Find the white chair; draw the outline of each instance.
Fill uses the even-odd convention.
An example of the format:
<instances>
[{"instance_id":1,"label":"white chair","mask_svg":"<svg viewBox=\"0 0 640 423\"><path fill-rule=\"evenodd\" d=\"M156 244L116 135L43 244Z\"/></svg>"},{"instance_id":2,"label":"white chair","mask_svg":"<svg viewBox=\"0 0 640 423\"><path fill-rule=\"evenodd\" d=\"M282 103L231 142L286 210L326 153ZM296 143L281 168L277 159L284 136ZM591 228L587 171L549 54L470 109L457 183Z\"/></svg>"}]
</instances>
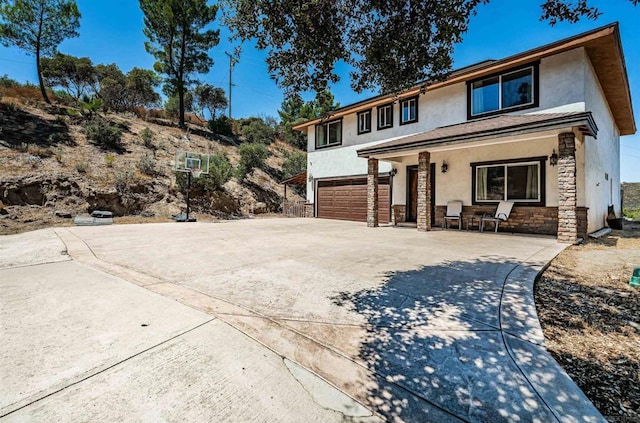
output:
<instances>
[{"instance_id":1,"label":"white chair","mask_svg":"<svg viewBox=\"0 0 640 423\"><path fill-rule=\"evenodd\" d=\"M501 201L498 206L497 210L493 216L489 215L486 215L482 217L480 225L480 232L484 231L484 222L494 222L495 226L495 232L499 231L498 230L499 222L504 222L508 220L514 204L512 201Z\"/></svg>"},{"instance_id":2,"label":"white chair","mask_svg":"<svg viewBox=\"0 0 640 423\"><path fill-rule=\"evenodd\" d=\"M446 213L443 219L443 223L442 224L443 228L450 228L450 221L457 221L458 225L458 229L460 230L462 226L461 222L462 220L462 208L463 206L462 201L451 201L447 203L447 208Z\"/></svg>"}]
</instances>

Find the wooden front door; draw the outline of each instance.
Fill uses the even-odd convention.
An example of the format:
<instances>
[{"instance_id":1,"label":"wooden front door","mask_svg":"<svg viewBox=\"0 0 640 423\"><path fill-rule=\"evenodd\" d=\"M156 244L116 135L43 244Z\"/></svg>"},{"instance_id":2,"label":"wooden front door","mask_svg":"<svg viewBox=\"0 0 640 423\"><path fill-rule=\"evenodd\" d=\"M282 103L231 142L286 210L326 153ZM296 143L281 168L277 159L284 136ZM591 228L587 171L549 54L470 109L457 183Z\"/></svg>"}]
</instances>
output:
<instances>
[{"instance_id":1,"label":"wooden front door","mask_svg":"<svg viewBox=\"0 0 640 423\"><path fill-rule=\"evenodd\" d=\"M418 170L418 166L407 166L407 201L406 222L417 222L417 214ZM436 188L435 177L436 179L435 163L431 163L430 168L431 201L431 225L435 225L435 208Z\"/></svg>"}]
</instances>

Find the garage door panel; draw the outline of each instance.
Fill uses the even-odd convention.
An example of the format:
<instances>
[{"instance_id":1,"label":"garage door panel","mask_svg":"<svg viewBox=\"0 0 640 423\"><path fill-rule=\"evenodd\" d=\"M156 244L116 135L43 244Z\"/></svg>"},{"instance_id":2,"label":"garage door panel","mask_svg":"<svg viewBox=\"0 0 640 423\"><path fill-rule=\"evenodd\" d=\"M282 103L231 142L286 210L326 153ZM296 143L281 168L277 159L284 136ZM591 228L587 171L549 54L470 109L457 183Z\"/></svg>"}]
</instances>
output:
<instances>
[{"instance_id":1,"label":"garage door panel","mask_svg":"<svg viewBox=\"0 0 640 423\"><path fill-rule=\"evenodd\" d=\"M367 183L366 178L358 178L329 181L320 181L318 185L317 199L318 205L318 217L325 218L366 222L367 214ZM379 219L381 223L389 223L390 188L389 183L389 178L379 178L379 185L378 197L379 205Z\"/></svg>"}]
</instances>

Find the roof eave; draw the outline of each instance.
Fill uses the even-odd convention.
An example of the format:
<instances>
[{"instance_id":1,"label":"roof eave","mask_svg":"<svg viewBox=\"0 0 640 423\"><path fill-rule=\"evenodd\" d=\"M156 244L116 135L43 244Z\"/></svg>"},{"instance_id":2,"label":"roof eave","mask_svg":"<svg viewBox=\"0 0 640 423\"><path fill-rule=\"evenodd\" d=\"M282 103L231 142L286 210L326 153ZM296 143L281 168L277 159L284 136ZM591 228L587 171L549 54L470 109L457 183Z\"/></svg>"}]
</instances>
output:
<instances>
[{"instance_id":1,"label":"roof eave","mask_svg":"<svg viewBox=\"0 0 640 423\"><path fill-rule=\"evenodd\" d=\"M500 138L517 135L569 128L576 128L585 135L591 136L597 138L598 129L591 112L585 112L579 115L550 119L552 120L531 123L521 124L499 129L478 131L465 134L444 137L421 141L414 141L387 147L380 145L362 149L357 151L358 157L365 158L369 158L374 155L392 153L443 145L458 144L495 138Z\"/></svg>"}]
</instances>

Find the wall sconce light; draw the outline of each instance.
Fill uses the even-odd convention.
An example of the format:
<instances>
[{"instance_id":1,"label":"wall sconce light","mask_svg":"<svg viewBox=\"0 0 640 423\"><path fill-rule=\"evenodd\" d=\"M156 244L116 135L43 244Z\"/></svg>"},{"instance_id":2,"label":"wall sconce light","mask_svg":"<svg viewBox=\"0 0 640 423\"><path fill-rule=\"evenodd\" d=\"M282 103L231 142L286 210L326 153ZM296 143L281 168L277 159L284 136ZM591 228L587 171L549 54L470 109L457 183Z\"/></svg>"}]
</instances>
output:
<instances>
[{"instance_id":1,"label":"wall sconce light","mask_svg":"<svg viewBox=\"0 0 640 423\"><path fill-rule=\"evenodd\" d=\"M397 175L398 169L394 167L393 167L390 172L390 176L392 176L392 177Z\"/></svg>"},{"instance_id":2,"label":"wall sconce light","mask_svg":"<svg viewBox=\"0 0 640 423\"><path fill-rule=\"evenodd\" d=\"M312 174L308 174L308 182L313 182L314 178Z\"/></svg>"},{"instance_id":3,"label":"wall sconce light","mask_svg":"<svg viewBox=\"0 0 640 423\"><path fill-rule=\"evenodd\" d=\"M552 167L557 165L558 161L558 155L555 151L555 149L553 149L553 152L551 156L550 157L550 164Z\"/></svg>"},{"instance_id":4,"label":"wall sconce light","mask_svg":"<svg viewBox=\"0 0 640 423\"><path fill-rule=\"evenodd\" d=\"M443 161L443 162L441 166L441 173L447 173L448 169L448 165L446 161Z\"/></svg>"}]
</instances>

